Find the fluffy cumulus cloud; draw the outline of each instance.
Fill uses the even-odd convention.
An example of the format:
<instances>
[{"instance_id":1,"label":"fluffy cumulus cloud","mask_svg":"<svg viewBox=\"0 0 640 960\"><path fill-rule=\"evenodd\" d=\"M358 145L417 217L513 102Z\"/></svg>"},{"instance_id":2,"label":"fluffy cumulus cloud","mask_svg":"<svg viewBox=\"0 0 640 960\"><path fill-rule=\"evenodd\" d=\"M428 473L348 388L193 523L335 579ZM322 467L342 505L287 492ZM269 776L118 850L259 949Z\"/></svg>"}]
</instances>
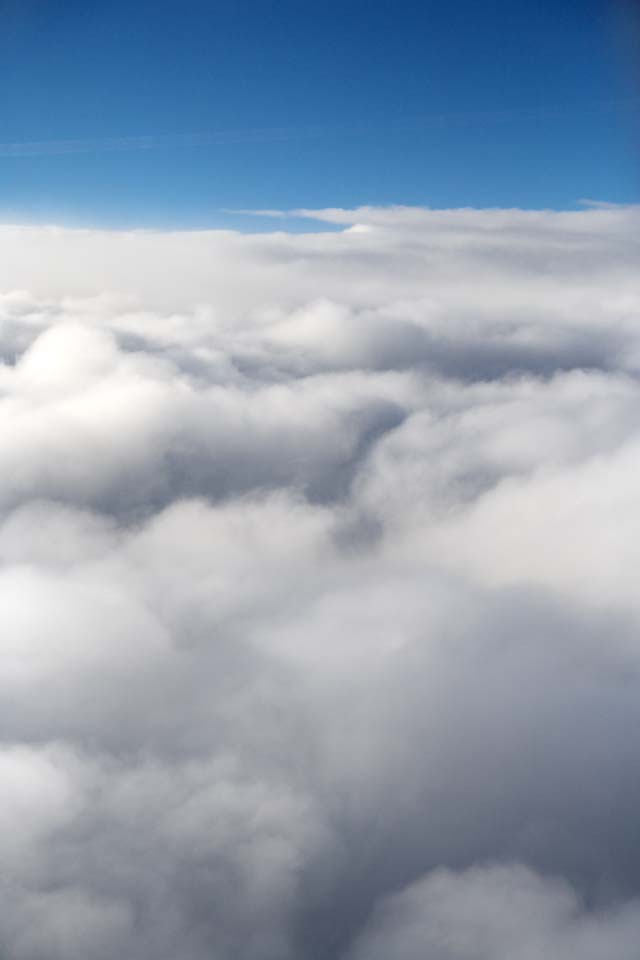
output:
<instances>
[{"instance_id":1,"label":"fluffy cumulus cloud","mask_svg":"<svg viewBox=\"0 0 640 960\"><path fill-rule=\"evenodd\" d=\"M640 935L640 606L636 579L640 564L640 354L639 209L597 207L574 213L390 208L302 212L334 227L302 234L124 233L5 226L0 228L0 851L3 866L0 953L9 960L498 960L636 960Z\"/></svg>"}]
</instances>

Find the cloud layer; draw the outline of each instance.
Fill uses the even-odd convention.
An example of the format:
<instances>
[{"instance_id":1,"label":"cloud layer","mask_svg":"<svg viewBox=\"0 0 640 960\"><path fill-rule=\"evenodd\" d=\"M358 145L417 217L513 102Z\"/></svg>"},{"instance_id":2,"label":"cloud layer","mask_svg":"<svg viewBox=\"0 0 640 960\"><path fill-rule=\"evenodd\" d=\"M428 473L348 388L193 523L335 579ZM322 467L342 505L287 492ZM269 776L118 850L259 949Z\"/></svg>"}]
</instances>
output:
<instances>
[{"instance_id":1,"label":"cloud layer","mask_svg":"<svg viewBox=\"0 0 640 960\"><path fill-rule=\"evenodd\" d=\"M9 960L396 960L635 959L640 928L640 846L636 825L640 794L639 506L640 298L637 208L595 208L576 213L404 209L303 211L337 230L310 234L118 233L7 226L0 228L0 719L0 855L3 865L0 946Z\"/></svg>"}]
</instances>

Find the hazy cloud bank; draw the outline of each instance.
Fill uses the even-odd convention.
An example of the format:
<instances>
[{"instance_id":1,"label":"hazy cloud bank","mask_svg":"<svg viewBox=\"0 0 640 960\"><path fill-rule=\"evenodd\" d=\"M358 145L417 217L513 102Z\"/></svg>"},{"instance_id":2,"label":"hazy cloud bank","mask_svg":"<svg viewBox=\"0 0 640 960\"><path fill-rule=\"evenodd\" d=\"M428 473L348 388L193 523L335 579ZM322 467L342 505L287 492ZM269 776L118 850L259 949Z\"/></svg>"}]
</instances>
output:
<instances>
[{"instance_id":1,"label":"hazy cloud bank","mask_svg":"<svg viewBox=\"0 0 640 960\"><path fill-rule=\"evenodd\" d=\"M640 328L639 209L604 207L573 213L392 209L304 212L343 228L318 234L116 233L25 227L0 227L0 640L2 951L10 960L232 960L536 960L540 957L635 960L640 929L640 847L636 826L640 795L640 649L638 645Z\"/></svg>"}]
</instances>

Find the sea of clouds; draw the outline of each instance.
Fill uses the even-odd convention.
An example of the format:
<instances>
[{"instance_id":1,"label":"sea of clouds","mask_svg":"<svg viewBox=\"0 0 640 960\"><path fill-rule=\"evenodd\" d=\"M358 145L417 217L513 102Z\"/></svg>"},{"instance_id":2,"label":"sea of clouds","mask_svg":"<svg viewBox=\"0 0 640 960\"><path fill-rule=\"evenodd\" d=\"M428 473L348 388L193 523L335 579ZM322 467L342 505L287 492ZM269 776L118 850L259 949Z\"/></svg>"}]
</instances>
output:
<instances>
[{"instance_id":1,"label":"sea of clouds","mask_svg":"<svg viewBox=\"0 0 640 960\"><path fill-rule=\"evenodd\" d=\"M625 960L637 960L640 934L640 209L595 207L572 213L404 208L304 211L336 229L304 233L110 232L0 226L0 952L5 960Z\"/></svg>"}]
</instances>

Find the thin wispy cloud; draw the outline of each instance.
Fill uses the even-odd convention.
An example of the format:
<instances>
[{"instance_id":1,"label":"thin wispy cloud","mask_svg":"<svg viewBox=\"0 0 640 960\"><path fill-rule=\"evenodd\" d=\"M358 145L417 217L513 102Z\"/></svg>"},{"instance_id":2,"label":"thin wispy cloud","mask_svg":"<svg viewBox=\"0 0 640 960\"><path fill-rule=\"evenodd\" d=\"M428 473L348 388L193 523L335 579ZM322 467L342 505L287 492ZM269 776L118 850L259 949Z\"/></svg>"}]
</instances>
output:
<instances>
[{"instance_id":1,"label":"thin wispy cloud","mask_svg":"<svg viewBox=\"0 0 640 960\"><path fill-rule=\"evenodd\" d=\"M210 147L240 144L262 144L311 140L330 138L391 135L395 132L416 132L455 127L479 127L497 125L527 118L541 122L588 113L636 113L640 108L640 99L629 98L616 100L595 101L588 105L572 103L526 106L516 109L437 113L411 117L399 117L382 124L373 124L369 121L336 124L304 125L266 128L256 127L183 133L73 138L0 142L0 157L11 158L173 149L178 148Z\"/></svg>"}]
</instances>

